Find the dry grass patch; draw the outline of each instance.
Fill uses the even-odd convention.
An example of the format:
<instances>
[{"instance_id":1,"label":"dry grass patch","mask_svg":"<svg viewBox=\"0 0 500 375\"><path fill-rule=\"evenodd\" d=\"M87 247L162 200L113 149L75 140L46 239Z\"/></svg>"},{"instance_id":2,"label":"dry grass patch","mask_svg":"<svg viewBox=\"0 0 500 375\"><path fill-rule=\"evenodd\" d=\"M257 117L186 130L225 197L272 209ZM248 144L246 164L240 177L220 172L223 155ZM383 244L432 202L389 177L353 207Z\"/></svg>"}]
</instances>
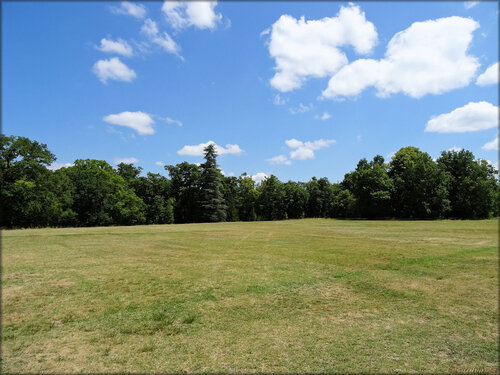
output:
<instances>
[{"instance_id":1,"label":"dry grass patch","mask_svg":"<svg viewBox=\"0 0 500 375\"><path fill-rule=\"evenodd\" d=\"M100 372L246 372L423 372L498 371L498 266L497 221L350 221L309 219L278 222L231 223L93 228L42 229L3 231L2 310L2 364L4 372Z\"/></svg>"}]
</instances>

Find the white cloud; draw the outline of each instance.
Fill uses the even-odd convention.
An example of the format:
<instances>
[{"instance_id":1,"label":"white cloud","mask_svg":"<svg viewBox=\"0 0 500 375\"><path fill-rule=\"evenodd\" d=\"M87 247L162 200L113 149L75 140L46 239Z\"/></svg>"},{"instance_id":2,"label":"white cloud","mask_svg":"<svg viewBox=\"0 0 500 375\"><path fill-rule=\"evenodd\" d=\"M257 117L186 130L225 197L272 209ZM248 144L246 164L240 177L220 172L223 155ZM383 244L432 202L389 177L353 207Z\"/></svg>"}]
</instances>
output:
<instances>
[{"instance_id":1,"label":"white cloud","mask_svg":"<svg viewBox=\"0 0 500 375\"><path fill-rule=\"evenodd\" d=\"M216 28L218 24L222 19L222 15L214 10L217 5L217 1L165 1L162 7L163 12L167 21L170 25L176 29L183 29L192 26L202 29L208 29L212 30Z\"/></svg>"},{"instance_id":2,"label":"white cloud","mask_svg":"<svg viewBox=\"0 0 500 375\"><path fill-rule=\"evenodd\" d=\"M238 155L244 151L236 144L228 144L224 147L217 145L214 141L209 141L205 143L201 143L197 145L186 145L176 153L180 155L199 156L204 156L204 150L207 146L211 144L215 145L216 150L218 155L230 154L234 154Z\"/></svg>"},{"instance_id":3,"label":"white cloud","mask_svg":"<svg viewBox=\"0 0 500 375\"><path fill-rule=\"evenodd\" d=\"M260 172L255 174L249 177L253 178L251 179L254 181L258 184L262 183L262 181L263 181L269 177L268 175L262 172Z\"/></svg>"},{"instance_id":4,"label":"white cloud","mask_svg":"<svg viewBox=\"0 0 500 375\"><path fill-rule=\"evenodd\" d=\"M314 118L320 120L327 120L331 118L331 116L328 112L324 112L321 116L316 114Z\"/></svg>"},{"instance_id":5,"label":"white cloud","mask_svg":"<svg viewBox=\"0 0 500 375\"><path fill-rule=\"evenodd\" d=\"M384 159L387 161L391 161L394 156L395 156L396 152L397 151L394 151L390 152L390 153L386 155Z\"/></svg>"},{"instance_id":6,"label":"white cloud","mask_svg":"<svg viewBox=\"0 0 500 375\"><path fill-rule=\"evenodd\" d=\"M100 60L95 63L93 67L93 73L99 78L101 82L105 83L109 80L114 80L121 81L130 82L137 77L136 73L126 65L120 61L120 59L116 57L106 60Z\"/></svg>"},{"instance_id":7,"label":"white cloud","mask_svg":"<svg viewBox=\"0 0 500 375\"><path fill-rule=\"evenodd\" d=\"M478 1L465 1L464 4L465 9L467 9L467 10L472 8L478 4L480 2Z\"/></svg>"},{"instance_id":8,"label":"white cloud","mask_svg":"<svg viewBox=\"0 0 500 375\"><path fill-rule=\"evenodd\" d=\"M70 167L74 166L74 164L72 163L62 163L54 162L47 167L48 169L53 171L57 170L61 168Z\"/></svg>"},{"instance_id":9,"label":"white cloud","mask_svg":"<svg viewBox=\"0 0 500 375\"><path fill-rule=\"evenodd\" d=\"M284 155L278 155L267 160L272 164L277 164L290 165L292 164L290 160Z\"/></svg>"},{"instance_id":10,"label":"white cloud","mask_svg":"<svg viewBox=\"0 0 500 375\"><path fill-rule=\"evenodd\" d=\"M464 106L456 109L449 113L439 115L431 118L427 123L425 130L427 132L452 133L456 133L477 131L497 127L498 125L498 107L494 106L490 103L484 101L480 102L471 102Z\"/></svg>"},{"instance_id":11,"label":"white cloud","mask_svg":"<svg viewBox=\"0 0 500 375\"><path fill-rule=\"evenodd\" d=\"M270 82L272 86L280 91L285 92L298 88L310 77L324 77L335 73L339 68L348 63L348 59L339 47L351 45L358 54L370 53L377 42L377 33L374 25L366 20L365 15L358 6L351 4L347 7L341 7L337 17L326 17L319 20L310 20L306 21L304 17L297 19L286 14L281 16L269 29L264 31L260 36L269 34L269 54L275 61L275 67L276 73Z\"/></svg>"},{"instance_id":12,"label":"white cloud","mask_svg":"<svg viewBox=\"0 0 500 375\"><path fill-rule=\"evenodd\" d=\"M120 54L127 57L133 55L133 50L131 46L125 41L121 39L115 41L103 38L100 46L96 46L97 49L103 52Z\"/></svg>"},{"instance_id":13,"label":"white cloud","mask_svg":"<svg viewBox=\"0 0 500 375\"><path fill-rule=\"evenodd\" d=\"M180 55L180 47L170 36L167 32L160 33L158 26L156 22L148 18L144 22L140 32L144 33L149 38L151 42L159 46L163 49L168 52L176 55L183 59Z\"/></svg>"},{"instance_id":14,"label":"white cloud","mask_svg":"<svg viewBox=\"0 0 500 375\"><path fill-rule=\"evenodd\" d=\"M116 114L112 114L107 116L103 118L103 122L104 121L111 124L128 127L134 129L137 133L141 135L154 134L155 132L152 125L154 121L149 114L140 111L136 112L130 112L126 111Z\"/></svg>"},{"instance_id":15,"label":"white cloud","mask_svg":"<svg viewBox=\"0 0 500 375\"><path fill-rule=\"evenodd\" d=\"M497 136L493 141L489 142L482 146L482 149L487 150L499 150L499 137Z\"/></svg>"},{"instance_id":16,"label":"white cloud","mask_svg":"<svg viewBox=\"0 0 500 375\"><path fill-rule=\"evenodd\" d=\"M311 104L307 105L302 104L304 103L300 103L298 107L294 108L289 108L290 113L294 115L297 114L299 114L307 112L314 108L315 107Z\"/></svg>"},{"instance_id":17,"label":"white cloud","mask_svg":"<svg viewBox=\"0 0 500 375\"><path fill-rule=\"evenodd\" d=\"M453 146L453 147L447 150L448 151L450 151L459 152L463 150L463 148L455 146Z\"/></svg>"},{"instance_id":18,"label":"white cloud","mask_svg":"<svg viewBox=\"0 0 500 375\"><path fill-rule=\"evenodd\" d=\"M313 159L315 156L314 151L324 148L328 147L332 144L336 142L335 140L326 140L320 139L315 141L309 142L303 142L296 139L285 140L285 142L289 148L295 149L289 153L291 159L298 160Z\"/></svg>"},{"instance_id":19,"label":"white cloud","mask_svg":"<svg viewBox=\"0 0 500 375\"><path fill-rule=\"evenodd\" d=\"M161 167L165 165L166 164L160 161L156 161L155 163L157 166L161 166Z\"/></svg>"},{"instance_id":20,"label":"white cloud","mask_svg":"<svg viewBox=\"0 0 500 375\"><path fill-rule=\"evenodd\" d=\"M120 7L115 7L111 8L114 13L119 14L129 15L134 17L140 19L144 18L146 14L146 10L144 6L142 5L138 5L134 3L126 1L122 1L124 2L121 2Z\"/></svg>"},{"instance_id":21,"label":"white cloud","mask_svg":"<svg viewBox=\"0 0 500 375\"><path fill-rule=\"evenodd\" d=\"M278 94L276 94L273 101L273 104L278 105L282 105L286 104L287 100L284 98L283 98Z\"/></svg>"},{"instance_id":22,"label":"white cloud","mask_svg":"<svg viewBox=\"0 0 500 375\"><path fill-rule=\"evenodd\" d=\"M484 72L477 78L476 83L477 85L482 86L493 84L498 84L499 80L499 62L496 62L486 69L486 71Z\"/></svg>"},{"instance_id":23,"label":"white cloud","mask_svg":"<svg viewBox=\"0 0 500 375\"><path fill-rule=\"evenodd\" d=\"M129 164L133 164L139 162L137 161L139 160L134 157L125 157L121 158L115 158L114 161L115 165L117 165L121 163Z\"/></svg>"},{"instance_id":24,"label":"white cloud","mask_svg":"<svg viewBox=\"0 0 500 375\"><path fill-rule=\"evenodd\" d=\"M181 121L173 119L169 117L166 117L165 120L168 124L174 124L180 127L184 126L183 125L183 123Z\"/></svg>"},{"instance_id":25,"label":"white cloud","mask_svg":"<svg viewBox=\"0 0 500 375\"><path fill-rule=\"evenodd\" d=\"M341 68L330 80L328 86L322 93L324 98L335 98L341 96L354 96L371 86L376 87L378 97L387 97L393 94L401 92L413 98L419 98L428 94L439 94L468 85L474 76L479 66L477 59L473 56L467 54L472 38L472 34L480 25L472 19L453 16L439 19L413 23L409 28L394 35L388 44L385 55L381 60L367 59L359 59Z\"/></svg>"}]
</instances>

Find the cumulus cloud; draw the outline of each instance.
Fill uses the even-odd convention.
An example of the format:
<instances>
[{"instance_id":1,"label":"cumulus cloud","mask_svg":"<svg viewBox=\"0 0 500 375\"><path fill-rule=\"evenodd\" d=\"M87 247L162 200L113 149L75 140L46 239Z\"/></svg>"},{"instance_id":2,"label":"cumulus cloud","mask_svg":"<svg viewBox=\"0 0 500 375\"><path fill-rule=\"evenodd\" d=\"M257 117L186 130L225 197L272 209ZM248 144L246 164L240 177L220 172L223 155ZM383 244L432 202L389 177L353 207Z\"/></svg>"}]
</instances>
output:
<instances>
[{"instance_id":1,"label":"cumulus cloud","mask_svg":"<svg viewBox=\"0 0 500 375\"><path fill-rule=\"evenodd\" d=\"M149 114L140 111L134 112L125 111L117 114L112 114L104 117L103 120L108 123L121 126L128 127L138 132L138 134L143 135L154 134L155 132L152 126L154 121Z\"/></svg>"},{"instance_id":2,"label":"cumulus cloud","mask_svg":"<svg viewBox=\"0 0 500 375\"><path fill-rule=\"evenodd\" d=\"M493 84L498 84L499 80L499 62L496 62L486 69L486 71L484 72L477 78L476 83L477 85L482 86Z\"/></svg>"},{"instance_id":3,"label":"cumulus cloud","mask_svg":"<svg viewBox=\"0 0 500 375\"><path fill-rule=\"evenodd\" d=\"M269 35L268 47L270 56L275 60L275 67L276 73L270 82L273 87L282 92L286 92L301 87L305 80L310 77L326 77L336 72L339 68L348 63L347 56L338 48L343 46L352 45L358 54L370 53L375 45L378 37L375 26L366 20L365 14L358 7L351 4L347 7L341 7L336 17L326 17L319 20L307 20L303 17L297 19L289 15L282 15L269 29L264 31L261 35Z\"/></svg>"},{"instance_id":4,"label":"cumulus cloud","mask_svg":"<svg viewBox=\"0 0 500 375\"><path fill-rule=\"evenodd\" d=\"M162 167L166 164L160 161L156 161L155 164L158 166Z\"/></svg>"},{"instance_id":5,"label":"cumulus cloud","mask_svg":"<svg viewBox=\"0 0 500 375\"><path fill-rule=\"evenodd\" d=\"M170 53L174 54L178 56L182 59L182 56L180 56L180 47L170 36L167 32L160 33L158 26L156 22L148 18L145 20L143 25L140 31L147 36L151 42L159 46L164 50Z\"/></svg>"},{"instance_id":6,"label":"cumulus cloud","mask_svg":"<svg viewBox=\"0 0 500 375\"><path fill-rule=\"evenodd\" d=\"M326 140L320 139L315 141L309 142L303 142L296 139L285 140L286 145L292 149L289 155L291 159L298 160L313 159L315 156L314 151L324 148L328 147L332 144L336 142L335 140Z\"/></svg>"},{"instance_id":7,"label":"cumulus cloud","mask_svg":"<svg viewBox=\"0 0 500 375\"><path fill-rule=\"evenodd\" d=\"M255 174L249 177L253 178L251 179L254 181L258 184L262 183L262 181L263 181L269 177L268 175L262 172L260 172Z\"/></svg>"},{"instance_id":8,"label":"cumulus cloud","mask_svg":"<svg viewBox=\"0 0 500 375\"><path fill-rule=\"evenodd\" d=\"M133 50L131 46L125 41L121 39L115 41L104 38L101 41L101 45L96 47L100 51L108 53L114 53L129 57L133 54Z\"/></svg>"},{"instance_id":9,"label":"cumulus cloud","mask_svg":"<svg viewBox=\"0 0 500 375\"><path fill-rule=\"evenodd\" d=\"M215 29L222 19L222 14L214 12L217 5L217 1L165 1L162 7L162 10L168 23L173 27L178 30L193 26L200 29Z\"/></svg>"},{"instance_id":10,"label":"cumulus cloud","mask_svg":"<svg viewBox=\"0 0 500 375\"><path fill-rule=\"evenodd\" d=\"M133 164L139 162L137 161L139 160L134 157L125 157L121 158L115 158L114 161L115 165L117 165L121 163L129 164Z\"/></svg>"},{"instance_id":11,"label":"cumulus cloud","mask_svg":"<svg viewBox=\"0 0 500 375\"><path fill-rule=\"evenodd\" d=\"M54 171L59 169L67 167L71 167L75 165L72 163L62 163L54 162L47 167L47 168Z\"/></svg>"},{"instance_id":12,"label":"cumulus cloud","mask_svg":"<svg viewBox=\"0 0 500 375\"><path fill-rule=\"evenodd\" d=\"M130 82L137 77L136 73L126 65L120 61L120 59L116 57L113 58L100 60L95 63L92 70L94 74L98 77L100 81L106 84L108 80L114 80L121 81Z\"/></svg>"},{"instance_id":13,"label":"cumulus cloud","mask_svg":"<svg viewBox=\"0 0 500 375\"><path fill-rule=\"evenodd\" d=\"M236 144L227 144L223 147L218 145L213 141L209 141L205 143L201 143L197 145L186 145L176 153L180 155L199 156L204 156L204 150L208 145L212 144L214 145L218 155L233 154L237 155L242 153L244 151Z\"/></svg>"},{"instance_id":14,"label":"cumulus cloud","mask_svg":"<svg viewBox=\"0 0 500 375\"><path fill-rule=\"evenodd\" d=\"M463 150L463 148L455 146L453 146L453 147L447 150L448 151L459 152Z\"/></svg>"},{"instance_id":15,"label":"cumulus cloud","mask_svg":"<svg viewBox=\"0 0 500 375\"><path fill-rule=\"evenodd\" d=\"M284 155L278 155L267 160L272 164L277 164L290 165L292 164L290 160Z\"/></svg>"},{"instance_id":16,"label":"cumulus cloud","mask_svg":"<svg viewBox=\"0 0 500 375\"><path fill-rule=\"evenodd\" d=\"M324 112L321 116L319 115L315 115L315 119L322 120L322 121L327 120L331 118L331 116L328 112Z\"/></svg>"},{"instance_id":17,"label":"cumulus cloud","mask_svg":"<svg viewBox=\"0 0 500 375\"><path fill-rule=\"evenodd\" d=\"M449 113L442 114L431 118L427 123L425 130L427 132L452 133L470 132L493 128L498 126L498 107L484 101L480 102L471 102L464 106L456 109Z\"/></svg>"},{"instance_id":18,"label":"cumulus cloud","mask_svg":"<svg viewBox=\"0 0 500 375\"><path fill-rule=\"evenodd\" d=\"M183 123L181 121L170 118L171 117L166 117L165 120L168 124L173 124L178 126L181 127L183 126Z\"/></svg>"},{"instance_id":19,"label":"cumulus cloud","mask_svg":"<svg viewBox=\"0 0 500 375\"><path fill-rule=\"evenodd\" d=\"M113 13L118 14L129 15L139 19L143 19L144 18L146 14L146 10L144 6L142 5L138 5L134 3L126 1L122 2L119 7L113 7L111 8L113 12Z\"/></svg>"},{"instance_id":20,"label":"cumulus cloud","mask_svg":"<svg viewBox=\"0 0 500 375\"><path fill-rule=\"evenodd\" d=\"M289 108L289 112L294 115L297 114L299 114L307 112L314 108L313 104L305 105L302 103L301 103L295 108Z\"/></svg>"},{"instance_id":21,"label":"cumulus cloud","mask_svg":"<svg viewBox=\"0 0 500 375\"><path fill-rule=\"evenodd\" d=\"M386 97L400 92L414 98L419 98L428 94L439 94L459 88L467 86L473 78L479 66L477 59L467 53L475 30L480 26L473 19L454 16L421 22L415 22L408 28L394 35L388 44L384 58L379 60L369 59L359 59L341 68L330 80L328 86L322 93L323 98L332 98L357 95L370 86L376 87L378 97Z\"/></svg>"},{"instance_id":22,"label":"cumulus cloud","mask_svg":"<svg viewBox=\"0 0 500 375\"><path fill-rule=\"evenodd\" d=\"M487 150L499 150L499 137L497 136L493 141L489 142L482 146L482 149Z\"/></svg>"}]
</instances>

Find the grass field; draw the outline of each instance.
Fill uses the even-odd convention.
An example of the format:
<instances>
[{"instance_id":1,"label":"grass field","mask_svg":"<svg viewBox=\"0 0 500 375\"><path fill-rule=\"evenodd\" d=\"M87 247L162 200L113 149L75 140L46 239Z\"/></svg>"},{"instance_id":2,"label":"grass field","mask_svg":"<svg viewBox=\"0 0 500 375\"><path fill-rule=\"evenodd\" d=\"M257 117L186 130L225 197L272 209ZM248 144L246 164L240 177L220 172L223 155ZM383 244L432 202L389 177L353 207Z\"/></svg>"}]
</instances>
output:
<instances>
[{"instance_id":1,"label":"grass field","mask_svg":"<svg viewBox=\"0 0 500 375\"><path fill-rule=\"evenodd\" d=\"M2 342L3 372L229 372L437 372L498 371L498 221L348 221L309 219L296 221L24 230L2 231Z\"/></svg>"}]
</instances>

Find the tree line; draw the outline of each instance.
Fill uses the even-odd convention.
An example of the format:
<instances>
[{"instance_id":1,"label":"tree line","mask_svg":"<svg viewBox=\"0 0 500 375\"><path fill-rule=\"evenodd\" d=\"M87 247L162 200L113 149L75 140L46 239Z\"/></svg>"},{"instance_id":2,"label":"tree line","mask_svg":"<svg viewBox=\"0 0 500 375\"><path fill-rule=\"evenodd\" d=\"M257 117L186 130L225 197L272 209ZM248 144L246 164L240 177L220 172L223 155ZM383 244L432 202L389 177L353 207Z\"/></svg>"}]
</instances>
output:
<instances>
[{"instance_id":1,"label":"tree line","mask_svg":"<svg viewBox=\"0 0 500 375\"><path fill-rule=\"evenodd\" d=\"M402 147L388 163L379 154L371 160L361 159L354 170L346 174L340 183L332 183L326 178L312 178L309 182L280 181L274 174L258 184L245 173L238 177L223 176L217 164L216 148L212 144L205 148L205 162L199 165L184 162L165 166L169 178L157 173L142 174L142 169L131 164L119 163L116 169L103 160L77 159L72 166L53 170L48 168L57 158L44 144L22 137L0 135L0 226L6 228L127 225L233 221L278 220L307 218L356 218L379 219L390 218L413 219L435 219L442 218L481 219L499 215L500 187L496 171L486 160L476 160L471 151L443 151L435 162L428 154L415 147Z\"/></svg>"}]
</instances>

